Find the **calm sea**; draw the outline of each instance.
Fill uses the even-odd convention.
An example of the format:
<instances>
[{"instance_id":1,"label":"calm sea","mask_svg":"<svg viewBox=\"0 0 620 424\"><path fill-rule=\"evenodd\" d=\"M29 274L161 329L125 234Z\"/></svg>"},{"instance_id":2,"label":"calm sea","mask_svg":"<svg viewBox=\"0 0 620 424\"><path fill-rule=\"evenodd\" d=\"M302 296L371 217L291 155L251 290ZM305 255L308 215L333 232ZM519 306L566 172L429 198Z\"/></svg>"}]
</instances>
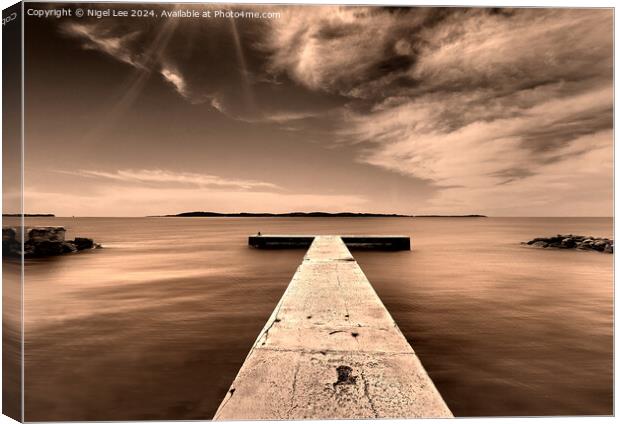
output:
<instances>
[{"instance_id":1,"label":"calm sea","mask_svg":"<svg viewBox=\"0 0 620 424\"><path fill-rule=\"evenodd\" d=\"M612 414L613 255L591 252L532 249L518 244L533 237L566 233L612 237L612 219L512 218L377 218L373 219L273 218L32 218L33 225L65 225L69 237L87 236L103 244L105 248L68 256L27 262L25 292L25 403L27 420L211 419L257 335L282 294L303 255L303 250L257 250L247 247L247 235L256 233L325 234L400 234L412 236L413 247L411 252L353 252L359 263L456 416L475 416ZM4 263L9 271L16 265Z\"/></svg>"}]
</instances>

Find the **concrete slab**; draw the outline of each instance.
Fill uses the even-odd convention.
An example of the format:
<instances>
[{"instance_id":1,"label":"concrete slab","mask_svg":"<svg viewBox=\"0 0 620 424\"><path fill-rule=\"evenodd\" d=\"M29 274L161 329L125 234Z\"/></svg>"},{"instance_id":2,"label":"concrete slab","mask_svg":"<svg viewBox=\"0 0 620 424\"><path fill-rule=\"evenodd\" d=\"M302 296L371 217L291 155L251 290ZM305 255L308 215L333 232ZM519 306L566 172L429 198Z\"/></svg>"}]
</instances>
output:
<instances>
[{"instance_id":1,"label":"concrete slab","mask_svg":"<svg viewBox=\"0 0 620 424\"><path fill-rule=\"evenodd\" d=\"M317 236L272 315L261 332L215 416L215 420L258 419L391 418L452 417L451 413L415 354L340 237L334 236Z\"/></svg>"}]
</instances>

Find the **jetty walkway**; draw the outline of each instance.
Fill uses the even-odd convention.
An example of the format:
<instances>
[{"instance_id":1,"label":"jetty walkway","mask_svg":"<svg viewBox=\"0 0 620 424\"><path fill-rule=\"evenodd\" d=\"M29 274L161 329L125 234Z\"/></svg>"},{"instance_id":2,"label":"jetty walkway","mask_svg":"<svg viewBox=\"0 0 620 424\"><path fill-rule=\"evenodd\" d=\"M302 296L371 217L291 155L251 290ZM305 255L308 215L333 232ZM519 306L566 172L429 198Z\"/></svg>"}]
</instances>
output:
<instances>
[{"instance_id":1,"label":"jetty walkway","mask_svg":"<svg viewBox=\"0 0 620 424\"><path fill-rule=\"evenodd\" d=\"M353 246L359 247L365 241L381 245L374 248L405 249L402 237L396 237L392 246L388 246L391 237L317 236L304 241L301 236L299 243L307 243L310 247L281 299L257 339L214 417L218 420L261 419L320 419L450 417L451 413L416 355L347 248L343 239ZM249 244L261 247L254 239L261 238L266 242L276 237L288 237L291 247L295 247L294 236L256 236L249 239ZM405 248L409 249L409 237Z\"/></svg>"}]
</instances>

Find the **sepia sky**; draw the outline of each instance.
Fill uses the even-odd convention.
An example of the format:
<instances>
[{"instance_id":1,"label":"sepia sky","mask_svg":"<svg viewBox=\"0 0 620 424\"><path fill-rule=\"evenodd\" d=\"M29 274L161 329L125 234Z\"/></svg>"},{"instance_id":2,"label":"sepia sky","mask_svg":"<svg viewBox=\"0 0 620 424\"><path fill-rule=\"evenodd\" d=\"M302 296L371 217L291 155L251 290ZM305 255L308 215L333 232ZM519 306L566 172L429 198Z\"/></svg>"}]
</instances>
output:
<instances>
[{"instance_id":1,"label":"sepia sky","mask_svg":"<svg viewBox=\"0 0 620 424\"><path fill-rule=\"evenodd\" d=\"M495 216L611 216L613 162L612 9L493 9L290 6L188 6L195 10L279 11L280 18L25 18L26 212L82 216L144 216L197 210L227 212L345 211L420 214L485 214ZM96 4L90 9L129 8L122 4ZM149 5L144 9L173 10L174 5Z\"/></svg>"}]
</instances>

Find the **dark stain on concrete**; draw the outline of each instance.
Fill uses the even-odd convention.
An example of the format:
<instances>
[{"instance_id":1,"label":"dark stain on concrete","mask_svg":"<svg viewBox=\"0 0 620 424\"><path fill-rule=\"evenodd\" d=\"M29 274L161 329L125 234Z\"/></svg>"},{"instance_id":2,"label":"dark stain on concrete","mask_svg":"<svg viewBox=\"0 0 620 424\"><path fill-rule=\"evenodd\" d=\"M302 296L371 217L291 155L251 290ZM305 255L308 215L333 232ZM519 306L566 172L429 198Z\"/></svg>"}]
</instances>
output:
<instances>
[{"instance_id":1,"label":"dark stain on concrete","mask_svg":"<svg viewBox=\"0 0 620 424\"><path fill-rule=\"evenodd\" d=\"M350 367L345 365L341 365L336 368L337 376L337 381L333 385L335 388L337 385L350 384L355 384L357 377L352 374L353 369Z\"/></svg>"}]
</instances>

